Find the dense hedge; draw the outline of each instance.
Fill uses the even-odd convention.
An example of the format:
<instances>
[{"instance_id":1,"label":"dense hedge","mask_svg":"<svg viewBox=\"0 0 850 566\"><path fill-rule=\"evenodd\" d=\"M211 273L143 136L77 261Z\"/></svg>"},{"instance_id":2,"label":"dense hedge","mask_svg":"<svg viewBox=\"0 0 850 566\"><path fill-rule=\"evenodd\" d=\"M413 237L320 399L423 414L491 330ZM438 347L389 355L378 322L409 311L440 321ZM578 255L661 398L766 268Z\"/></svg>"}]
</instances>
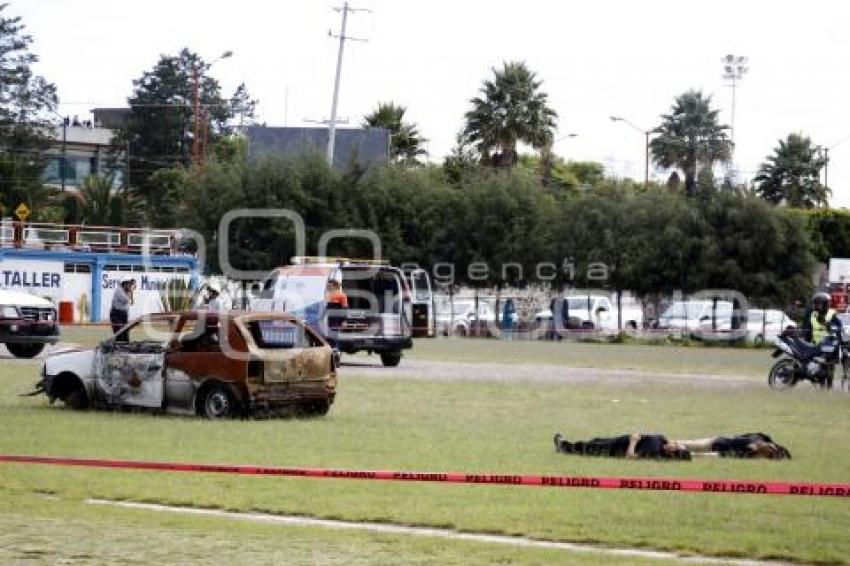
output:
<instances>
[{"instance_id":1,"label":"dense hedge","mask_svg":"<svg viewBox=\"0 0 850 566\"><path fill-rule=\"evenodd\" d=\"M412 262L439 272L444 280L452 270L455 283L482 286L524 285L543 282L558 287L565 285L604 287L613 290L633 290L644 296L711 288L735 289L760 302L785 304L810 292L814 255L850 240L811 236L805 227L823 227L838 220L827 214L806 216L773 207L754 197L722 193L699 199L688 198L664 188L640 189L631 184L604 183L582 192L561 193L542 186L535 175L524 169L468 172L449 182L439 166L412 168L385 166L342 174L329 170L320 156L303 155L295 158L211 163L204 170L185 173L185 194L180 215L184 224L201 232L209 243L209 270L218 271L217 226L223 213L235 208L286 208L299 212L307 228L308 253L313 254L320 235L330 229L353 228L374 230L380 237L383 255L395 263ZM233 225L230 258L234 265L257 270L284 263L295 253L293 232L288 222L254 219ZM369 252L363 240L335 240L329 253L359 255Z\"/></svg>"}]
</instances>

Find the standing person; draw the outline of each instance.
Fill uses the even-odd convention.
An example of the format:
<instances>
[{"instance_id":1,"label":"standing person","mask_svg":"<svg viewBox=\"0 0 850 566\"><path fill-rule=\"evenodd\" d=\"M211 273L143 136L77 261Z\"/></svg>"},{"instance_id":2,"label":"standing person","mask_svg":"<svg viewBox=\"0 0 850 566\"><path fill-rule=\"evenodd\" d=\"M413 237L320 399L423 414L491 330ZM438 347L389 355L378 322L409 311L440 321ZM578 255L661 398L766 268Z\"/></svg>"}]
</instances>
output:
<instances>
[{"instance_id":1,"label":"standing person","mask_svg":"<svg viewBox=\"0 0 850 566\"><path fill-rule=\"evenodd\" d=\"M129 309L133 302L133 294L135 287L135 279L122 280L116 289L113 296L109 316L116 342L127 342L127 337L125 333L117 334L119 330L128 324L129 317Z\"/></svg>"},{"instance_id":2,"label":"standing person","mask_svg":"<svg viewBox=\"0 0 850 566\"><path fill-rule=\"evenodd\" d=\"M326 302L330 308L348 309L348 297L342 289L341 283L335 279L330 279L327 284L326 297Z\"/></svg>"},{"instance_id":3,"label":"standing person","mask_svg":"<svg viewBox=\"0 0 850 566\"><path fill-rule=\"evenodd\" d=\"M220 288L215 284L210 284L207 289L207 298L205 302L205 309L212 311L217 311L224 310L224 305L221 295Z\"/></svg>"}]
</instances>

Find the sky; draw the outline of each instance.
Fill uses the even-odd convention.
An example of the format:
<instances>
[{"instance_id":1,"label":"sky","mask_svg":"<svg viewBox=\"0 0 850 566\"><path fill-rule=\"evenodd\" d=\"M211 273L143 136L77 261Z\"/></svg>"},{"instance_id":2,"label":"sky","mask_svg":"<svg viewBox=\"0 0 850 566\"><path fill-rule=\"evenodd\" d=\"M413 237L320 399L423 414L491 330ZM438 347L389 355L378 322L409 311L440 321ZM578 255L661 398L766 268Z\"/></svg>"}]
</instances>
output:
<instances>
[{"instance_id":1,"label":"sky","mask_svg":"<svg viewBox=\"0 0 850 566\"><path fill-rule=\"evenodd\" d=\"M731 123L732 89L723 81L721 57L730 54L748 57L749 70L736 88L735 133L735 166L743 180L749 180L780 139L795 131L810 136L815 144L831 148L828 174L833 206L850 206L850 39L850 4L837 1L769 1L595 0L591 2L528 0L523 2L479 1L352 0L352 7L370 10L349 14L348 36L369 40L345 42L338 114L356 125L382 100L407 106L407 116L427 139L430 158L439 161L451 150L470 102L482 84L503 61L524 60L543 82L542 87L560 118L555 152L567 159L600 161L611 174L643 179L644 135L624 123L610 121L611 114L624 117L642 129L654 128L679 94L693 88L710 95L723 123ZM61 114L87 119L92 107L125 105L134 79L153 67L161 54L173 55L186 46L210 62L229 49L235 54L214 64L210 72L229 94L243 81L258 104L259 120L274 126L297 126L329 118L338 44L327 32L338 33L341 20L337 1L251 0L232 1L12 0L4 15L20 15L34 41L32 49L40 58L36 71L58 86ZM651 170L652 179L666 180L666 172Z\"/></svg>"}]
</instances>

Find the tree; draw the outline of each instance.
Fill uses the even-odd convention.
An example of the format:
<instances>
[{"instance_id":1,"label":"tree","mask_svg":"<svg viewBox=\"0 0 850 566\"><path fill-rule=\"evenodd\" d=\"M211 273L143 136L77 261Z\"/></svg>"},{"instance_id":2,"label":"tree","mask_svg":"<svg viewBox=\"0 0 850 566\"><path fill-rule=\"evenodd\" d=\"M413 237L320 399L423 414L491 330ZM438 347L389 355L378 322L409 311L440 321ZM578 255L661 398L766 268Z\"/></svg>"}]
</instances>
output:
<instances>
[{"instance_id":1,"label":"tree","mask_svg":"<svg viewBox=\"0 0 850 566\"><path fill-rule=\"evenodd\" d=\"M77 193L72 193L65 197L64 205L65 209L65 222L69 223L108 226L119 226L131 224L138 220L136 212L137 208L137 203L133 194L126 189L116 189L113 175L89 175L84 180L83 185Z\"/></svg>"},{"instance_id":2,"label":"tree","mask_svg":"<svg viewBox=\"0 0 850 566\"><path fill-rule=\"evenodd\" d=\"M676 98L669 114L662 115L662 124L652 131L658 135L650 141L652 156L655 163L664 168L677 168L683 171L685 178L685 191L688 196L696 195L698 172L702 169L711 169L715 163L728 161L731 156L732 144L726 133L729 127L718 123L719 111L711 109L711 96L705 96L699 91L690 90Z\"/></svg>"},{"instance_id":3,"label":"tree","mask_svg":"<svg viewBox=\"0 0 850 566\"><path fill-rule=\"evenodd\" d=\"M244 82L237 87L230 101L230 105L235 118L238 116L238 124L239 128L249 125L254 122L258 100L252 99Z\"/></svg>"},{"instance_id":4,"label":"tree","mask_svg":"<svg viewBox=\"0 0 850 566\"><path fill-rule=\"evenodd\" d=\"M506 62L501 70L493 69L493 79L485 80L480 92L481 96L471 99L472 109L465 114L466 122L463 133L470 143L474 144L479 153L483 165L514 167L518 161L517 142L523 142L538 150L552 143L553 135L557 122L557 113L548 106L548 95L540 90L542 84L523 62Z\"/></svg>"},{"instance_id":5,"label":"tree","mask_svg":"<svg viewBox=\"0 0 850 566\"><path fill-rule=\"evenodd\" d=\"M133 82L134 90L128 100L131 111L127 126L117 139L116 148L121 151L129 144L131 178L127 183L138 188L143 195L151 190L150 177L156 170L177 165L188 166L191 162L194 139L194 89L196 75L199 96L198 137L210 146L231 132L231 120L238 114L242 120L253 115L256 102L250 98L244 85L240 85L231 100L223 99L218 81L208 75L209 65L198 55L185 48L175 56L162 56L155 66Z\"/></svg>"},{"instance_id":6,"label":"tree","mask_svg":"<svg viewBox=\"0 0 850 566\"><path fill-rule=\"evenodd\" d=\"M386 128L391 134L390 147L390 156L391 160L407 165L420 165L419 158L428 154L422 146L427 140L421 137L415 124L403 121L406 107L388 102L379 104L373 112L364 117L363 127Z\"/></svg>"},{"instance_id":7,"label":"tree","mask_svg":"<svg viewBox=\"0 0 850 566\"><path fill-rule=\"evenodd\" d=\"M42 185L41 176L46 164L45 150L50 146L54 127L49 113L54 113L58 100L55 86L33 73L31 66L38 61L37 56L28 50L33 40L30 36L22 33L24 29L20 17L6 17L1 14L8 4L0 4L0 203L9 211L21 202L26 202L34 211L34 217L38 218L51 195Z\"/></svg>"},{"instance_id":8,"label":"tree","mask_svg":"<svg viewBox=\"0 0 850 566\"><path fill-rule=\"evenodd\" d=\"M791 207L806 208L813 208L827 205L827 200L830 190L820 183L820 171L826 163L826 158L820 152L818 147L813 146L809 138L797 133L792 133L784 140L779 140L779 145L774 148L774 154L766 157L767 161L761 164L758 173L754 179L756 194L774 204L784 203Z\"/></svg>"}]
</instances>

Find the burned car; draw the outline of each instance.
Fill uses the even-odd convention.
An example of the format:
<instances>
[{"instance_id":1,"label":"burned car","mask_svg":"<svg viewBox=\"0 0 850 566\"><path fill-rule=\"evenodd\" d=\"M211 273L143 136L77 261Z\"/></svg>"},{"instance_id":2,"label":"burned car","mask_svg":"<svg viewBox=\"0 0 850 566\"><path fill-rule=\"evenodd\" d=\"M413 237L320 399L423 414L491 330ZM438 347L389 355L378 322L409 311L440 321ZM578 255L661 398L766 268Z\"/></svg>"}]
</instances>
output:
<instances>
[{"instance_id":1,"label":"burned car","mask_svg":"<svg viewBox=\"0 0 850 566\"><path fill-rule=\"evenodd\" d=\"M140 407L172 413L197 414L213 419L252 414L271 414L295 411L300 414L323 415L328 411L336 392L338 359L326 341L301 321L286 314L192 311L146 315L134 321L95 348L64 351L46 358L37 390L47 395L51 403L57 399L74 409L106 407Z\"/></svg>"}]
</instances>

